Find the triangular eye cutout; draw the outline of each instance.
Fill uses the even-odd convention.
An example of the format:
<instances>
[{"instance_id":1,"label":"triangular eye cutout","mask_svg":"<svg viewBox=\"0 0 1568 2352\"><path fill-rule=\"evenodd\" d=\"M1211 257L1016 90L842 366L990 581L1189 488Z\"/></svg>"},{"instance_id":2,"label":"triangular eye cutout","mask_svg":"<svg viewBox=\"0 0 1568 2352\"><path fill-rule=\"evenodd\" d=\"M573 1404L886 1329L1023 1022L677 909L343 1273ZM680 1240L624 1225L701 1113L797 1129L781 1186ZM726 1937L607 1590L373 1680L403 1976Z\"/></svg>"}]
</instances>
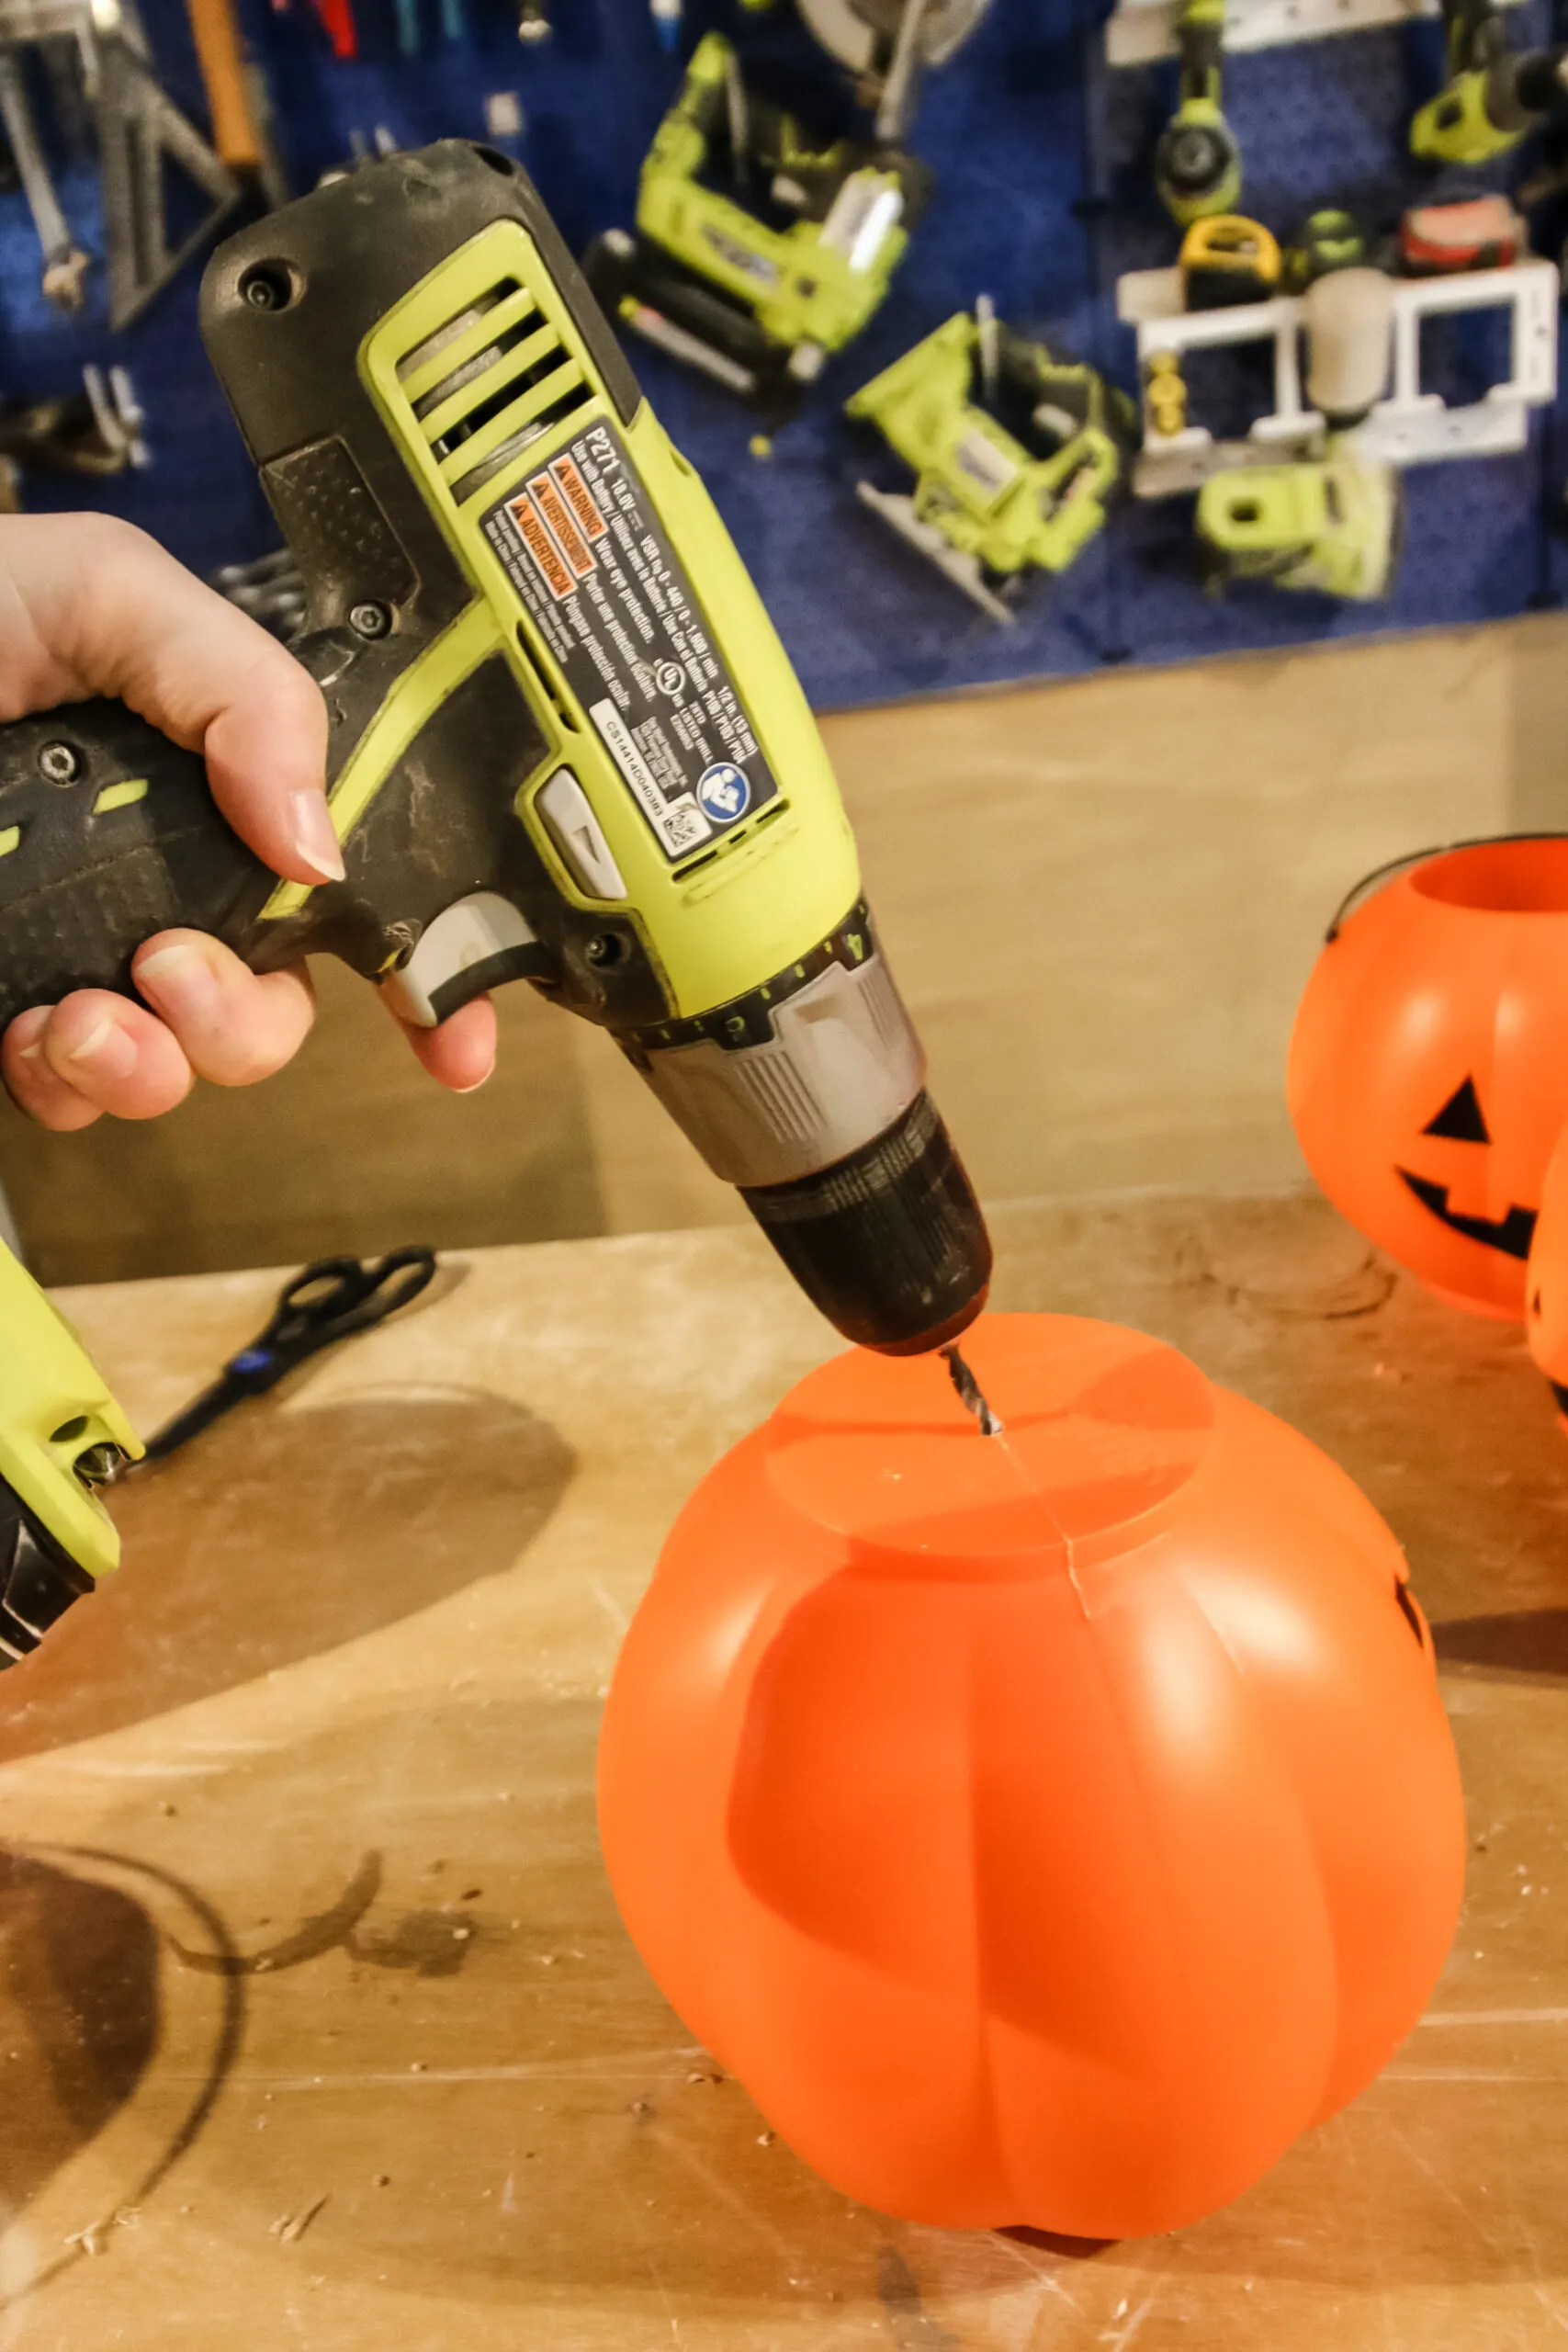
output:
<instances>
[{"instance_id":1,"label":"triangular eye cutout","mask_svg":"<svg viewBox=\"0 0 1568 2352\"><path fill-rule=\"evenodd\" d=\"M1492 1139L1485 1123L1472 1078L1468 1076L1423 1130L1427 1136L1488 1145Z\"/></svg>"}]
</instances>

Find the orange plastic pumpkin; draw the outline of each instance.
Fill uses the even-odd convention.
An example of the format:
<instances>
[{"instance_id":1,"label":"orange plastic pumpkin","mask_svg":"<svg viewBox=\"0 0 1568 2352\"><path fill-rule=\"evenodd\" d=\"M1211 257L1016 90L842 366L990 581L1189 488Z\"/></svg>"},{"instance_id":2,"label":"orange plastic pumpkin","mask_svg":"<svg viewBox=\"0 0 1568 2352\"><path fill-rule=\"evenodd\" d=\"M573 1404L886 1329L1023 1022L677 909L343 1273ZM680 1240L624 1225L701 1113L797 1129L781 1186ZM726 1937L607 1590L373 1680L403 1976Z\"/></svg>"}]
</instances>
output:
<instances>
[{"instance_id":1,"label":"orange plastic pumpkin","mask_svg":"<svg viewBox=\"0 0 1568 2352\"><path fill-rule=\"evenodd\" d=\"M1561 1415L1568 1421L1568 1134L1565 1130L1549 1161L1541 1187L1540 1205L1528 1263L1526 1329L1531 1356L1552 1387Z\"/></svg>"},{"instance_id":2,"label":"orange plastic pumpkin","mask_svg":"<svg viewBox=\"0 0 1568 2352\"><path fill-rule=\"evenodd\" d=\"M849 2196L931 2225L1027 2224L1089 2237L1152 2233L1190 2222L1230 2198L1371 2080L1420 2013L1448 1948L1462 1888L1460 1781L1425 1631L1393 1537L1345 1475L1304 1440L1144 1335L1077 1317L991 1317L964 1344L1004 1433L982 1437L935 1360L844 1355L807 1378L705 1478L677 1522L624 1647L604 1714L598 1781L603 1850L626 1925L666 1996L799 2154Z\"/></svg>"},{"instance_id":3,"label":"orange plastic pumpkin","mask_svg":"<svg viewBox=\"0 0 1568 2352\"><path fill-rule=\"evenodd\" d=\"M1427 858L1388 881L1331 931L1298 1009L1290 1051L1287 1091L1297 1138L1316 1182L1348 1221L1439 1294L1472 1309L1516 1318L1525 1313L1525 1271L1547 1158L1568 1114L1568 839L1538 836L1476 844Z\"/></svg>"}]
</instances>

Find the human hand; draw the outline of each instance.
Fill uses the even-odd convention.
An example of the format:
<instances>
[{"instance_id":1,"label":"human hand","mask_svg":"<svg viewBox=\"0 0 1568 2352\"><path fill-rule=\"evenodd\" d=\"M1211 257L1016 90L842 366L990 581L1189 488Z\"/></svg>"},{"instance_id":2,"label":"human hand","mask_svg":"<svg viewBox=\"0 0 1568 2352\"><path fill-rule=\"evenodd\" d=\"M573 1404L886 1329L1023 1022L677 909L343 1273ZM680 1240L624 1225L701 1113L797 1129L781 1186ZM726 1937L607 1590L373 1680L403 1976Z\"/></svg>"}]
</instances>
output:
<instances>
[{"instance_id":1,"label":"human hand","mask_svg":"<svg viewBox=\"0 0 1568 2352\"><path fill-rule=\"evenodd\" d=\"M320 690L303 668L258 625L196 579L145 534L111 517L85 514L0 517L0 723L95 695L119 698L184 747L203 752L215 801L235 831L280 876L311 885L343 878L343 860L323 791L327 718ZM278 1070L301 1045L313 1018L313 993L305 963L258 977L217 939L189 929L153 936L135 955L131 974L145 1004L92 988L18 1015L0 1041L0 1078L19 1106L48 1128L83 1128L106 1112L125 1119L149 1119L178 1105L198 1076L223 1086L245 1085ZM415 1053L431 1076L457 1092L480 1085L494 1064L495 1016L489 999L478 999L434 1030L405 1029Z\"/></svg>"}]
</instances>

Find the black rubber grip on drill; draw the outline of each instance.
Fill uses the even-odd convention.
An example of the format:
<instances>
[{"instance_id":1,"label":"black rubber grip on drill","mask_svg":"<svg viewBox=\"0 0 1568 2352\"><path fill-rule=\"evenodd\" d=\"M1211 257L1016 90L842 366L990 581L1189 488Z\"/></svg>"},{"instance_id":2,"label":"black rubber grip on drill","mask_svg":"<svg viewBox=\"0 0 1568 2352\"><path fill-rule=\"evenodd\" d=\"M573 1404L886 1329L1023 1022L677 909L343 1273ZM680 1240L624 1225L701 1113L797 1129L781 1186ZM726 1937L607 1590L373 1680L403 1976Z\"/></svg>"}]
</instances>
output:
<instances>
[{"instance_id":1,"label":"black rubber grip on drill","mask_svg":"<svg viewBox=\"0 0 1568 2352\"><path fill-rule=\"evenodd\" d=\"M131 995L130 957L149 936L170 926L190 925L239 943L277 881L228 827L211 797L203 763L118 702L91 701L0 728L0 1025L31 1005L52 1003L73 989L93 985Z\"/></svg>"}]
</instances>

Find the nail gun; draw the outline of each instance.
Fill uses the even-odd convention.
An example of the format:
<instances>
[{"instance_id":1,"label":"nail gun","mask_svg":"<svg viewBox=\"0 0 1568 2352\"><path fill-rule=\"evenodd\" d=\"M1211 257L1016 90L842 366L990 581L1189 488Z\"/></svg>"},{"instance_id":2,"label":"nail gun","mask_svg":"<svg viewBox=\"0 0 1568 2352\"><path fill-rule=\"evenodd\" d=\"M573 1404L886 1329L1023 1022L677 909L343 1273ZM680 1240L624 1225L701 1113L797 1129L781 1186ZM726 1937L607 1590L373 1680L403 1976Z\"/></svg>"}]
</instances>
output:
<instances>
[{"instance_id":1,"label":"nail gun","mask_svg":"<svg viewBox=\"0 0 1568 2352\"><path fill-rule=\"evenodd\" d=\"M712 32L697 45L675 105L663 120L640 175L635 233L615 230L597 241L586 259L589 280L613 320L750 400L784 413L831 356L859 333L880 304L933 183L924 164L897 148L838 140L820 144L790 115L757 97L746 85L731 43Z\"/></svg>"},{"instance_id":2,"label":"nail gun","mask_svg":"<svg viewBox=\"0 0 1568 2352\"><path fill-rule=\"evenodd\" d=\"M329 794L348 870L343 885L280 884L226 828L208 793L203 767L118 703L83 703L0 729L0 1022L85 983L131 991L130 955L152 932L186 922L222 937L261 971L325 950L380 984L407 1020L429 1024L513 977L605 1029L717 1175L735 1185L797 1283L847 1338L891 1352L918 1352L956 1339L985 1303L990 1243L966 1175L925 1089L924 1060L864 908L852 839L813 718L740 560L694 473L670 446L526 176L503 154L451 141L367 164L229 239L206 272L202 334L309 593L307 625L292 650L322 686L330 714ZM0 1293L2 1478L87 1573L103 1555L75 1543L83 1453L130 1435L84 1373L37 1392L27 1364L40 1312ZM12 1475L17 1443L46 1459L31 1484Z\"/></svg>"}]
</instances>

